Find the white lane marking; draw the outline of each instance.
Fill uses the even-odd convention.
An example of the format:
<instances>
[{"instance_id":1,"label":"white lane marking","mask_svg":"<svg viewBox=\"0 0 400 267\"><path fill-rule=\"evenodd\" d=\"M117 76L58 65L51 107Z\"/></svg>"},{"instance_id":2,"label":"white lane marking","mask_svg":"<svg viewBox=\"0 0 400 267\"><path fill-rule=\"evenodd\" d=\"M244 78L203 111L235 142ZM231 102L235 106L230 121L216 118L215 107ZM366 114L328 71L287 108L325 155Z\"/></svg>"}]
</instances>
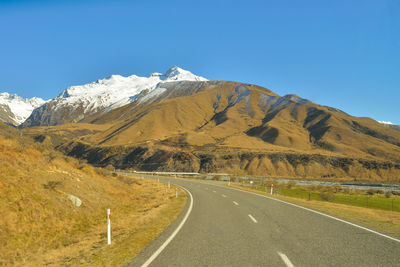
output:
<instances>
[{"instance_id":1,"label":"white lane marking","mask_svg":"<svg viewBox=\"0 0 400 267\"><path fill-rule=\"evenodd\" d=\"M235 201L232 202L236 205L240 205Z\"/></svg>"},{"instance_id":2,"label":"white lane marking","mask_svg":"<svg viewBox=\"0 0 400 267\"><path fill-rule=\"evenodd\" d=\"M216 191L213 191L213 193L216 193Z\"/></svg>"},{"instance_id":3,"label":"white lane marking","mask_svg":"<svg viewBox=\"0 0 400 267\"><path fill-rule=\"evenodd\" d=\"M279 255L282 259L286 265L288 267L294 267L294 266L286 255L280 252L278 252Z\"/></svg>"},{"instance_id":4,"label":"white lane marking","mask_svg":"<svg viewBox=\"0 0 400 267\"><path fill-rule=\"evenodd\" d=\"M392 237L378 232L373 230L356 224L345 220L340 219L335 217L318 211L308 208L295 204L278 199L273 198L259 194L239 189L229 187L229 189L231 189L255 195L286 204L315 213L341 222L350 225L364 230L378 235L389 239L400 243L400 239L397 239Z\"/></svg>"},{"instance_id":5,"label":"white lane marking","mask_svg":"<svg viewBox=\"0 0 400 267\"><path fill-rule=\"evenodd\" d=\"M248 214L248 215L253 222L256 223L257 223L257 220L250 214Z\"/></svg>"},{"instance_id":6,"label":"white lane marking","mask_svg":"<svg viewBox=\"0 0 400 267\"><path fill-rule=\"evenodd\" d=\"M152 255L142 266L143 267L147 267L167 246L174 238L183 226L186 221L188 218L192 210L193 204L193 199L192 195L189 190L179 185L175 185L180 187L183 189L189 194L190 198L190 205L188 210L183 219L177 228L171 235Z\"/></svg>"},{"instance_id":7,"label":"white lane marking","mask_svg":"<svg viewBox=\"0 0 400 267\"><path fill-rule=\"evenodd\" d=\"M222 197L226 198L226 195L222 194Z\"/></svg>"}]
</instances>

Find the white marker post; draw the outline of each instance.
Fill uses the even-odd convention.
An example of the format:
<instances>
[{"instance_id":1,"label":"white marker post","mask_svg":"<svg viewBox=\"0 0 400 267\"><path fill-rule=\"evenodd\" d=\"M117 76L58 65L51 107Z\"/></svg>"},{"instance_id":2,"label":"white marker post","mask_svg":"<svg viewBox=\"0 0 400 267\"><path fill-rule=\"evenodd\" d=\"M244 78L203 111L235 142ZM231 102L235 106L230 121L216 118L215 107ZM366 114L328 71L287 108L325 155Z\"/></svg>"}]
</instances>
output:
<instances>
[{"instance_id":1,"label":"white marker post","mask_svg":"<svg viewBox=\"0 0 400 267\"><path fill-rule=\"evenodd\" d=\"M168 182L168 189L170 189L170 182Z\"/></svg>"},{"instance_id":2,"label":"white marker post","mask_svg":"<svg viewBox=\"0 0 400 267\"><path fill-rule=\"evenodd\" d=\"M109 246L111 243L111 224L110 213L110 209L107 209L107 241Z\"/></svg>"},{"instance_id":3,"label":"white marker post","mask_svg":"<svg viewBox=\"0 0 400 267\"><path fill-rule=\"evenodd\" d=\"M271 184L271 189L270 194L272 195L273 194L273 190L274 186L275 185Z\"/></svg>"},{"instance_id":4,"label":"white marker post","mask_svg":"<svg viewBox=\"0 0 400 267\"><path fill-rule=\"evenodd\" d=\"M177 188L175 188L176 194L176 198L178 198L178 192Z\"/></svg>"}]
</instances>

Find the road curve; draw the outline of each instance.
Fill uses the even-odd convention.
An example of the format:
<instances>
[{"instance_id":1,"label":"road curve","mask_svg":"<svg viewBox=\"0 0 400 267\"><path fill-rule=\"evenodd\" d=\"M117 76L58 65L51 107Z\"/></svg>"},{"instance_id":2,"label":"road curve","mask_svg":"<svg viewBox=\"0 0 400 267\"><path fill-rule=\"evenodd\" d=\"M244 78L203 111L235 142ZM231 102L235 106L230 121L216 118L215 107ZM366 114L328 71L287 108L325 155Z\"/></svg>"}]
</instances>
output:
<instances>
[{"instance_id":1,"label":"road curve","mask_svg":"<svg viewBox=\"0 0 400 267\"><path fill-rule=\"evenodd\" d=\"M400 242L333 219L304 209L238 190L231 189L214 182L190 180L172 179L158 177L163 181L170 181L187 189L193 197L193 206L189 215L189 203L178 219L165 232L138 255L128 266L141 266L153 256L149 266L400 266ZM183 221L186 214L188 218L172 240L171 235ZM155 257L155 253L165 242L169 238L171 239L169 244Z\"/></svg>"}]
</instances>

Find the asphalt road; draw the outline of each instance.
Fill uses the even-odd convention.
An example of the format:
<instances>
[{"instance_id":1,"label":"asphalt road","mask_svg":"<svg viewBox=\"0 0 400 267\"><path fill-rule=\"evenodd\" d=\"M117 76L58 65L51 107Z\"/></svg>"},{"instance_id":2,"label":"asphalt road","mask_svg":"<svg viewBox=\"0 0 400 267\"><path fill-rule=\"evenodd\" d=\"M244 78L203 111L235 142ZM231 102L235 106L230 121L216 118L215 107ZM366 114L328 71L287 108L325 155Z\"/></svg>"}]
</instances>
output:
<instances>
[{"instance_id":1,"label":"asphalt road","mask_svg":"<svg viewBox=\"0 0 400 267\"><path fill-rule=\"evenodd\" d=\"M189 197L187 205L178 220L169 227L165 232L138 255L128 266L141 266L153 256L154 260L148 266L400 266L400 242L340 221L291 205L246 192L232 189L215 182L160 178L164 181L170 181L185 188L190 192L193 199ZM181 228L173 238L170 237L181 223ZM165 248L158 254L154 254L164 243ZM169 237L170 242L165 247L165 242ZM188 213L191 201L193 201L190 213Z\"/></svg>"}]
</instances>

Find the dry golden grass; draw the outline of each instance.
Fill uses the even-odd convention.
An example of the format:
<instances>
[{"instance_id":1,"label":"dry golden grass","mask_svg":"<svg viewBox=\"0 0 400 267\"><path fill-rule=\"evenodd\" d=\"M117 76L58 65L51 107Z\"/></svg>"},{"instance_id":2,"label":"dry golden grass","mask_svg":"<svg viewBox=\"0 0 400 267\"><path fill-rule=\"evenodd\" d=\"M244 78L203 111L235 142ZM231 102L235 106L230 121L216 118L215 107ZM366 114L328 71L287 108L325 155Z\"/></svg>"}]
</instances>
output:
<instances>
[{"instance_id":1,"label":"dry golden grass","mask_svg":"<svg viewBox=\"0 0 400 267\"><path fill-rule=\"evenodd\" d=\"M16 140L0 139L0 213L3 217L0 221L0 265L25 266L56 265L85 265L89 266L123 265L139 253L146 245L163 231L179 214L185 205L186 197L182 190L176 199L174 190L165 191L166 185L154 181L120 176L104 176L91 166L73 159L64 157L54 151L40 151L33 146L23 145ZM111 247L106 244L106 208L111 208L113 241ZM82 206L76 207L68 198L68 193L82 199Z\"/></svg>"},{"instance_id":2,"label":"dry golden grass","mask_svg":"<svg viewBox=\"0 0 400 267\"><path fill-rule=\"evenodd\" d=\"M106 155L107 158L119 159L121 148L138 147L148 150L146 157L160 150L184 152L192 155L199 154L219 155L230 154L234 160L217 160L218 171L224 172L234 165L240 165L248 174L287 177L308 177L314 179L330 176L376 182L400 182L400 132L385 126L369 118L357 118L335 109L309 102L293 100L289 97L281 98L267 89L256 86L226 81L210 81L206 83L179 85L167 93L170 97L141 105L135 102L103 114L98 114L84 120L95 124L82 123L61 125L54 127L37 127L23 130L32 135L49 135L54 144L67 144L72 141L90 146L87 150L110 149L118 149L117 155ZM166 159L163 164L175 167L173 159ZM256 155L251 158L237 156L244 153ZM210 171L192 168L192 171ZM293 160L293 154L301 158ZM161 162L150 162L155 166ZM91 160L86 154L77 157L86 157ZM291 159L286 158L289 153ZM197 163L192 166L201 166Z\"/></svg>"},{"instance_id":3,"label":"dry golden grass","mask_svg":"<svg viewBox=\"0 0 400 267\"><path fill-rule=\"evenodd\" d=\"M276 198L316 210L350 221L366 227L391 234L400 237L400 213L396 212L372 209L365 208L346 205L321 201L311 201L278 195L274 195ZM231 185L231 187L253 192L259 194L263 194L258 190L249 188L249 187L235 185Z\"/></svg>"}]
</instances>

